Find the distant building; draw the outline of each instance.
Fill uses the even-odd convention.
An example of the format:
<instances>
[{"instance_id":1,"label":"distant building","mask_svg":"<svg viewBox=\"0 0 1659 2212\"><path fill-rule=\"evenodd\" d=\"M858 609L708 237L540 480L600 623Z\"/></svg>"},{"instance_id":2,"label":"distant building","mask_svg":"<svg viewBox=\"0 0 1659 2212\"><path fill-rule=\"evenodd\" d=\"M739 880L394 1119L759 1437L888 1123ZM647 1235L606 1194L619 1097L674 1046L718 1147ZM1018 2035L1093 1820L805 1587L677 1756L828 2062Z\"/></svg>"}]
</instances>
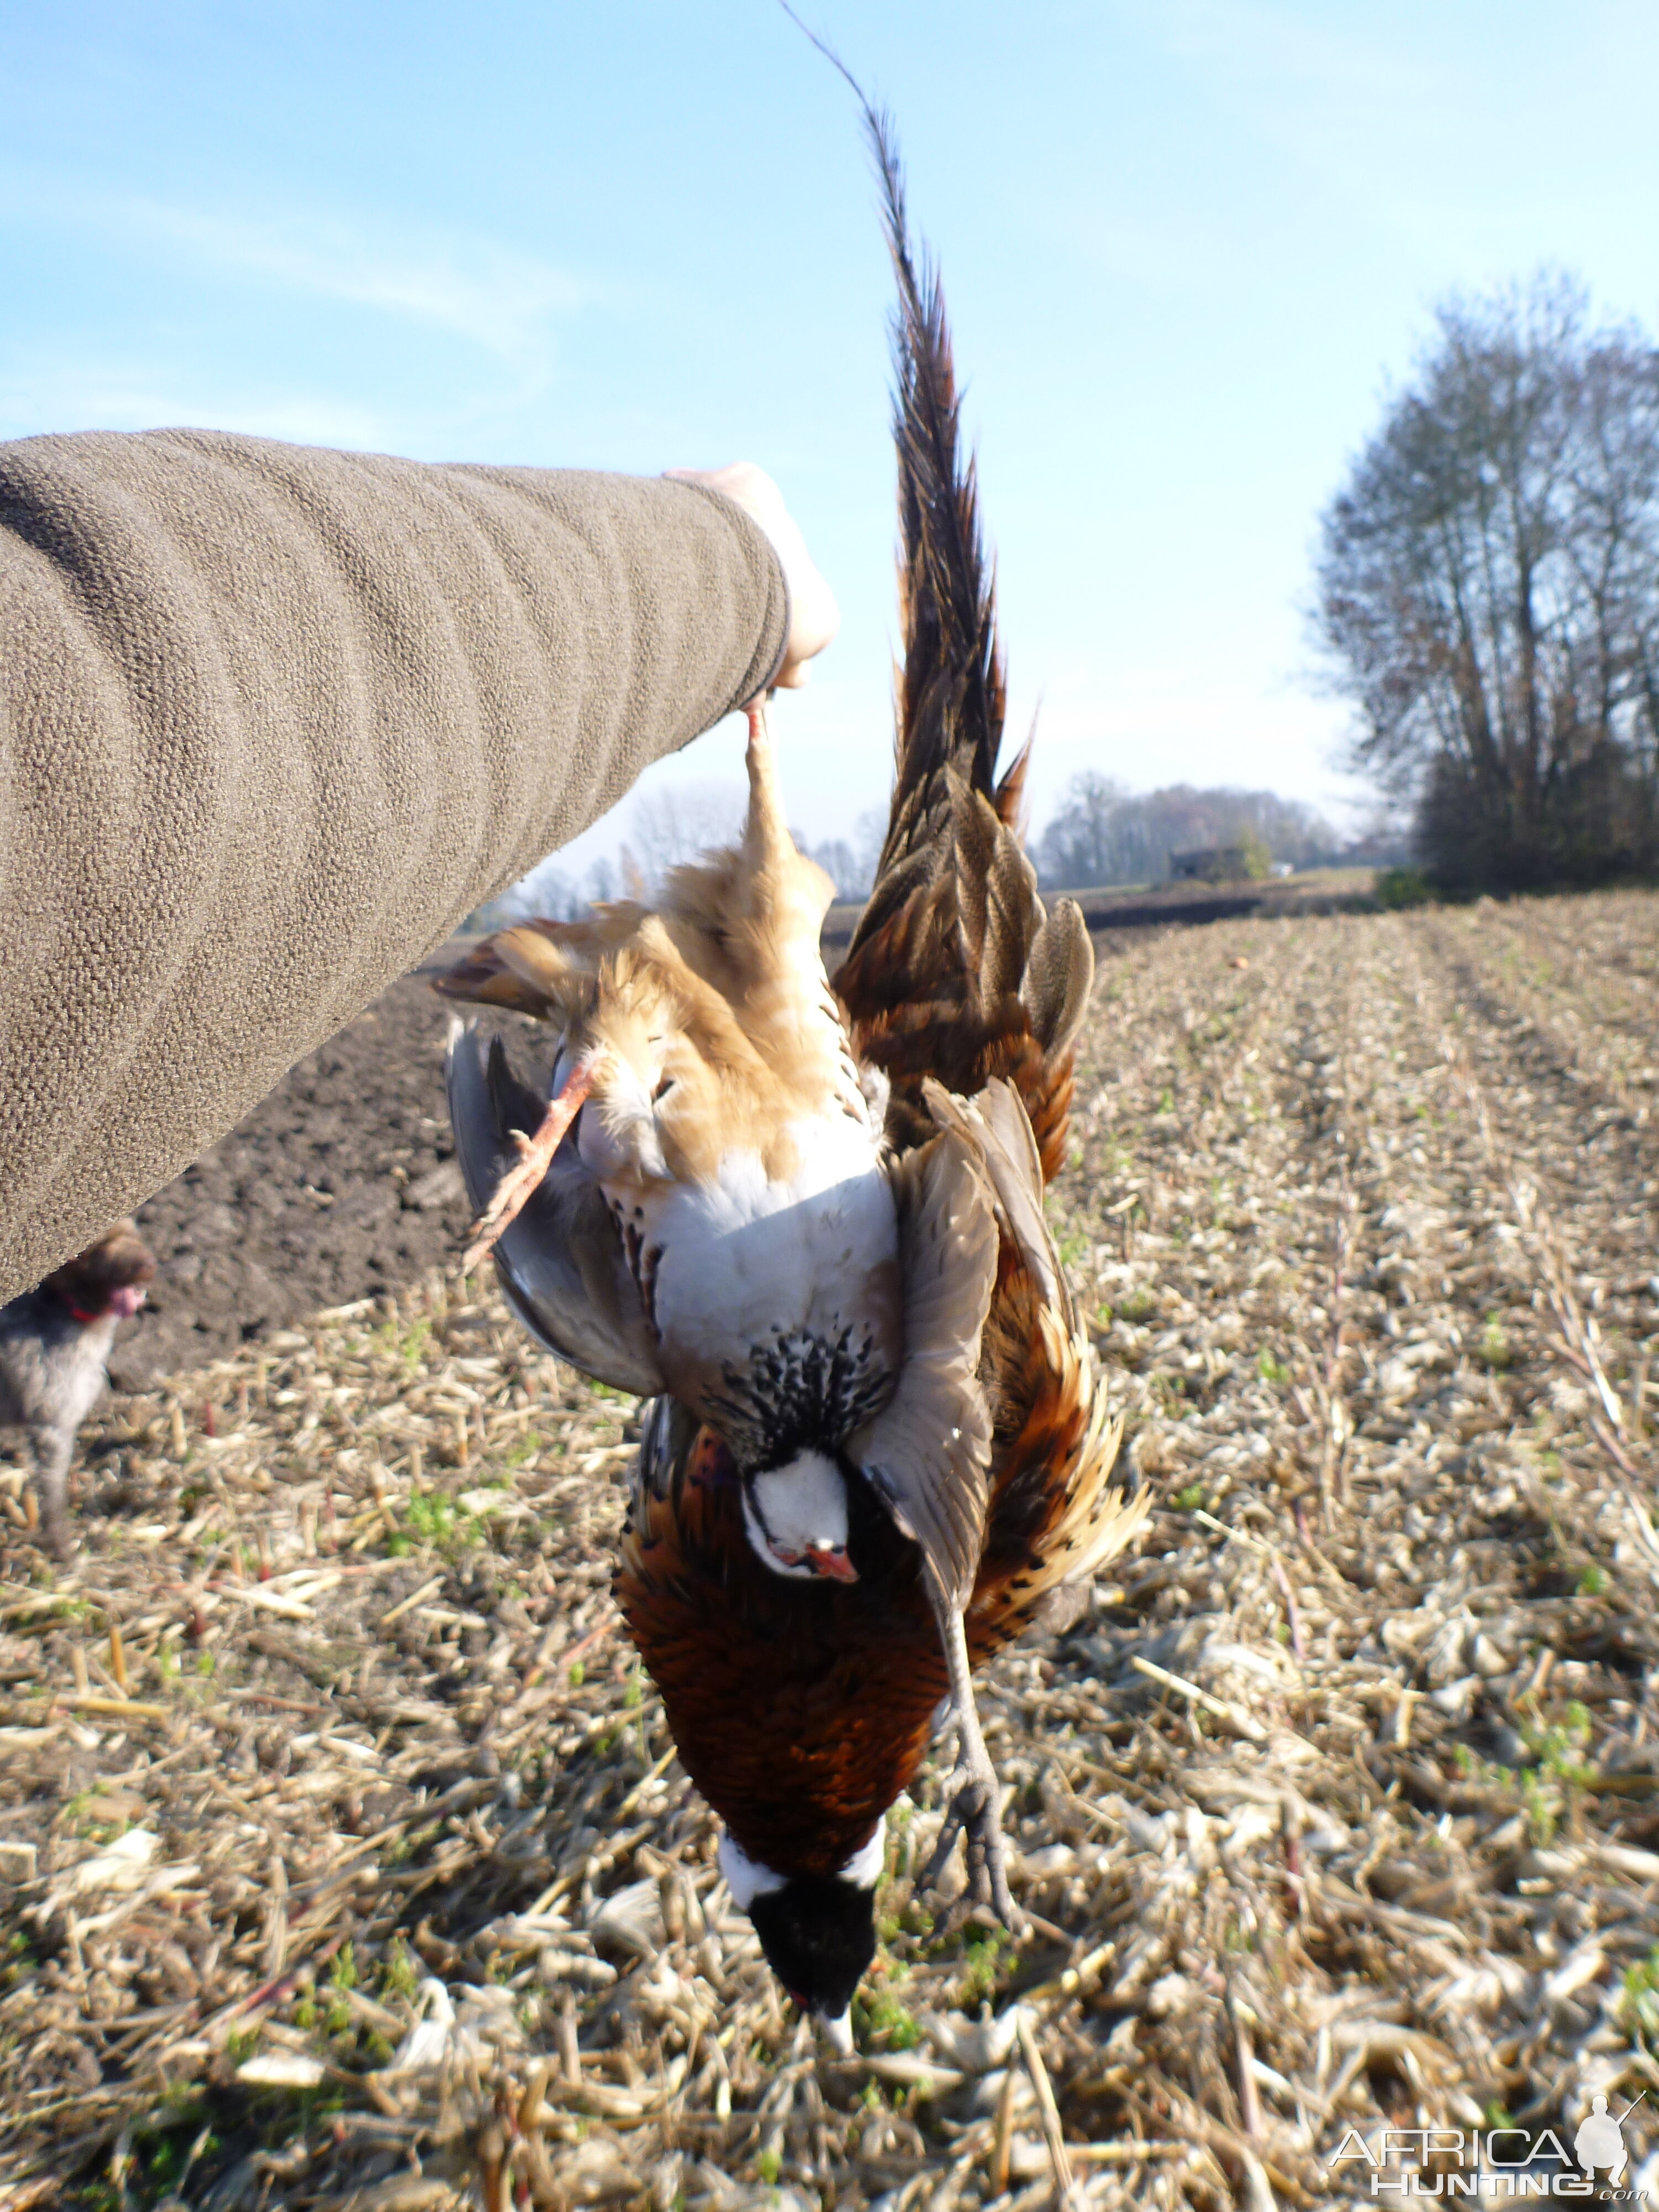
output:
<instances>
[{"instance_id":1,"label":"distant building","mask_svg":"<svg viewBox=\"0 0 1659 2212\"><path fill-rule=\"evenodd\" d=\"M1249 880L1253 873L1249 853L1242 844L1198 848L1170 854L1170 880L1218 884Z\"/></svg>"},{"instance_id":2,"label":"distant building","mask_svg":"<svg viewBox=\"0 0 1659 2212\"><path fill-rule=\"evenodd\" d=\"M1334 855L1334 866L1350 868L1387 868L1407 865L1413 857L1408 836L1383 834L1370 836L1351 842Z\"/></svg>"}]
</instances>

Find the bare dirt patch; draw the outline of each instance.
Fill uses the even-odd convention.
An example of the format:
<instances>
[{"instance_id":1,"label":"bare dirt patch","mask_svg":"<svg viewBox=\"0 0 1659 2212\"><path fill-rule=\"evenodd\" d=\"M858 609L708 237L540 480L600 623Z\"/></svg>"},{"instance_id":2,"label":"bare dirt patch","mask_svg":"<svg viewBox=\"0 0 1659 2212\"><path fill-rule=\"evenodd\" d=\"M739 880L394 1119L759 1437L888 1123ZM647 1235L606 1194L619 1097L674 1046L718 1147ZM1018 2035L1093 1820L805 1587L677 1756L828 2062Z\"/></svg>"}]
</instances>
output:
<instances>
[{"instance_id":1,"label":"bare dirt patch","mask_svg":"<svg viewBox=\"0 0 1659 2212\"><path fill-rule=\"evenodd\" d=\"M982 1697L1033 1936L937 1937L909 1881L939 1815L933 1768L899 1810L855 2063L834 2062L781 1999L713 1866L714 1835L611 1613L606 1583L635 1407L575 1382L450 1279L271 1333L198 1373L106 1408L76 1566L53 1578L8 1507L0 1589L2 1941L0 2172L27 2202L306 2207L544 2204L981 2206L1327 2204L1368 2195L1329 2162L1346 2129L1507 2121L1571 2132L1599 2091L1616 2112L1659 2081L1659 1535L1653 1525L1659 899L1638 896L1391 917L1237 922L1137 939L1104 963L1082 1072L1074 1156L1052 1204L1160 1511L1140 1553L1115 1563L1067 1634L999 1662ZM1627 2119L1631 2185L1654 2185L1653 2097Z\"/></svg>"},{"instance_id":2,"label":"bare dirt patch","mask_svg":"<svg viewBox=\"0 0 1659 2212\"><path fill-rule=\"evenodd\" d=\"M306 1059L225 1139L140 1210L139 1224L161 1265L149 1307L122 1338L111 1367L118 1388L138 1389L160 1375L197 1366L330 1306L407 1286L452 1259L468 1217L452 1149L443 1091L442 1057L450 1012L421 979L403 980L354 1023Z\"/></svg>"}]
</instances>

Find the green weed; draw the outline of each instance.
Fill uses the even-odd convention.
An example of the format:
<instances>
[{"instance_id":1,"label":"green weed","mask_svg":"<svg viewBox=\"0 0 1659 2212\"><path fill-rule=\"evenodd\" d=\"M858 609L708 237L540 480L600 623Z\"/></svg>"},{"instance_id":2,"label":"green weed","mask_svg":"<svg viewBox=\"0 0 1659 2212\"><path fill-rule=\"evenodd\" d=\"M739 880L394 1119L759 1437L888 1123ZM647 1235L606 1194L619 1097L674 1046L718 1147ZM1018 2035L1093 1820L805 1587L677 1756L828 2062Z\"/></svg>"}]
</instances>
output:
<instances>
[{"instance_id":1,"label":"green weed","mask_svg":"<svg viewBox=\"0 0 1659 2212\"><path fill-rule=\"evenodd\" d=\"M1431 903L1434 897L1433 890L1423 871L1414 866L1398 866L1378 872L1374 884L1374 896L1385 909L1397 911Z\"/></svg>"},{"instance_id":2,"label":"green weed","mask_svg":"<svg viewBox=\"0 0 1659 2212\"><path fill-rule=\"evenodd\" d=\"M1629 2029L1649 2039L1659 2039L1659 1944L1656 1944L1644 1960L1635 1962L1626 1969L1620 2002L1620 2014Z\"/></svg>"},{"instance_id":3,"label":"green weed","mask_svg":"<svg viewBox=\"0 0 1659 2212\"><path fill-rule=\"evenodd\" d=\"M1510 1340L1495 1311L1486 1316L1476 1356L1489 1370L1502 1370L1514 1364L1515 1353Z\"/></svg>"},{"instance_id":4,"label":"green weed","mask_svg":"<svg viewBox=\"0 0 1659 2212\"><path fill-rule=\"evenodd\" d=\"M477 1540L481 1530L477 1517L463 1510L453 1497L439 1491L412 1492L399 1508L407 1537L427 1547L453 1553L467 1548Z\"/></svg>"},{"instance_id":5,"label":"green weed","mask_svg":"<svg viewBox=\"0 0 1659 2212\"><path fill-rule=\"evenodd\" d=\"M959 1991L960 2002L966 2007L975 2008L995 1995L1004 1940L999 1932L990 1930L981 1937L971 1938L967 1946L964 1972Z\"/></svg>"},{"instance_id":6,"label":"green weed","mask_svg":"<svg viewBox=\"0 0 1659 2212\"><path fill-rule=\"evenodd\" d=\"M1521 1790L1531 1839L1537 1847L1546 1847L1553 1838L1563 1811L1577 1790L1589 1784L1594 1776L1582 1756L1589 1745L1592 1730L1589 1710L1576 1700L1566 1707L1561 1723L1522 1729L1523 1739L1534 1753L1539 1764L1521 1776Z\"/></svg>"},{"instance_id":7,"label":"green weed","mask_svg":"<svg viewBox=\"0 0 1659 2212\"><path fill-rule=\"evenodd\" d=\"M914 2049L921 2040L921 2029L910 2011L888 1990L878 1989L866 1997L854 2000L855 2021L860 2028L860 2041L880 2039L884 2048L894 2052Z\"/></svg>"},{"instance_id":8,"label":"green weed","mask_svg":"<svg viewBox=\"0 0 1659 2212\"><path fill-rule=\"evenodd\" d=\"M394 1318L373 1334L373 1344L380 1352L398 1355L411 1379L419 1366L432 1334L432 1323L427 1316L416 1318L405 1333Z\"/></svg>"},{"instance_id":9,"label":"green weed","mask_svg":"<svg viewBox=\"0 0 1659 2212\"><path fill-rule=\"evenodd\" d=\"M413 1956L401 1935L394 1936L387 1949L382 1972L382 1990L385 1996L413 2001L420 1978Z\"/></svg>"}]
</instances>

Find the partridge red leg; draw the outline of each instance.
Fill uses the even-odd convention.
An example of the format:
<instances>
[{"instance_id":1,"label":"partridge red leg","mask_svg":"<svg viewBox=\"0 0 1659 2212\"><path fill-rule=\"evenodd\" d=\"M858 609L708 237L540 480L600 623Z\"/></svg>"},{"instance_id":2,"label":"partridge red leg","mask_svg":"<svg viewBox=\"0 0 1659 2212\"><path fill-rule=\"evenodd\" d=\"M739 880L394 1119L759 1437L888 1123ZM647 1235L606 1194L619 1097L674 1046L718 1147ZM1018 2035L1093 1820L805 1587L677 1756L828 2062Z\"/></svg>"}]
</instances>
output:
<instances>
[{"instance_id":1,"label":"partridge red leg","mask_svg":"<svg viewBox=\"0 0 1659 2212\"><path fill-rule=\"evenodd\" d=\"M559 1146L592 1086L595 1073L591 1066L578 1062L550 1103L540 1127L531 1137L516 1129L510 1133L520 1156L518 1163L501 1177L485 1210L475 1225L473 1237L461 1261L463 1272L470 1271L486 1255L522 1209L548 1173Z\"/></svg>"}]
</instances>

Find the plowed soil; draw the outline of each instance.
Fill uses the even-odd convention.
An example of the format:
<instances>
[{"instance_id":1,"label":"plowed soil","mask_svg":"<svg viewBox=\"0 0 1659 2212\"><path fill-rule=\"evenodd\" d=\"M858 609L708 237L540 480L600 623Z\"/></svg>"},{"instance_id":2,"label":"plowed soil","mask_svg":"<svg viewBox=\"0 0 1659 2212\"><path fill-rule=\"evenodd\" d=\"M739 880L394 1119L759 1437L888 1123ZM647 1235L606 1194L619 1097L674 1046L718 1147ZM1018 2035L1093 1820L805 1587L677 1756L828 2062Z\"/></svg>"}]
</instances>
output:
<instances>
[{"instance_id":1,"label":"plowed soil","mask_svg":"<svg viewBox=\"0 0 1659 2212\"><path fill-rule=\"evenodd\" d=\"M450 1012L422 980L402 981L358 1019L303 1061L229 1135L142 1208L137 1219L161 1265L149 1307L123 1334L111 1367L118 1388L136 1389L160 1375L198 1366L331 1305L405 1287L453 1258L468 1218L452 1149L443 1093L442 1058Z\"/></svg>"}]
</instances>

